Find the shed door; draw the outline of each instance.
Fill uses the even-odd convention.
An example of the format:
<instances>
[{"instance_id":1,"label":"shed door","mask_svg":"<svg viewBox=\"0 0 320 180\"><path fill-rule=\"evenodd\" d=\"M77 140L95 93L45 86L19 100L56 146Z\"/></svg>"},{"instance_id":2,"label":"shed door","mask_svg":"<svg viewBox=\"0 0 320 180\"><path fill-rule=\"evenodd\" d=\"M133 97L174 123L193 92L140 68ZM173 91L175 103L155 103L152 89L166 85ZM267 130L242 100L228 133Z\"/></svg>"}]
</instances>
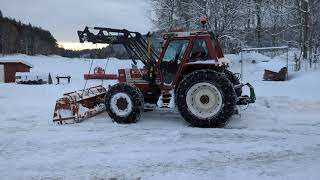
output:
<instances>
[{"instance_id":1,"label":"shed door","mask_svg":"<svg viewBox=\"0 0 320 180\"><path fill-rule=\"evenodd\" d=\"M0 83L4 83L5 82L4 69L4 65L1 65L0 63Z\"/></svg>"}]
</instances>

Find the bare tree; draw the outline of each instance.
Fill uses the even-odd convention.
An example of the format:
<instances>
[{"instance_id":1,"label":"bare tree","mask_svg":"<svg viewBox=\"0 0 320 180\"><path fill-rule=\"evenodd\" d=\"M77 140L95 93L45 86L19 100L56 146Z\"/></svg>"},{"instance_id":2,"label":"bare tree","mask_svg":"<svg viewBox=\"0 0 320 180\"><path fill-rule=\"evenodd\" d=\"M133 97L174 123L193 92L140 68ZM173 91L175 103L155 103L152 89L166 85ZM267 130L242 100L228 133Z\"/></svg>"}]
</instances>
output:
<instances>
[{"instance_id":1,"label":"bare tree","mask_svg":"<svg viewBox=\"0 0 320 180\"><path fill-rule=\"evenodd\" d=\"M175 27L176 26L175 21L175 19L177 11L176 0L151 0L151 5L153 9L154 15L155 16L152 20L153 24L155 24L157 29L166 30L171 29Z\"/></svg>"}]
</instances>

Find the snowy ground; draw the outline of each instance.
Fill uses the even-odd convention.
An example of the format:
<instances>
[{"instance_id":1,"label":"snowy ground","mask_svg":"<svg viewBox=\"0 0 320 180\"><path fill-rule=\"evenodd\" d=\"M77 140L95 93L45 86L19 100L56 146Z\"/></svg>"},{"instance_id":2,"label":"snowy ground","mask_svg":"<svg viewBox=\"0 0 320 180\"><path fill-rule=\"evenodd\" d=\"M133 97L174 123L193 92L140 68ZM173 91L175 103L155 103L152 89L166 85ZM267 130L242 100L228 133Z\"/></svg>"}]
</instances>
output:
<instances>
[{"instance_id":1,"label":"snowy ground","mask_svg":"<svg viewBox=\"0 0 320 180\"><path fill-rule=\"evenodd\" d=\"M129 125L119 125L112 122L105 112L80 124L61 126L53 125L52 120L53 110L56 99L66 92L83 88L82 74L87 72L90 65L90 61L43 56L31 57L20 55L2 58L13 59L18 58L28 61L35 66L34 71L56 74L72 75L72 84L56 85L30 86L11 84L0 84L0 179L153 179L285 179L320 179L320 72L315 71L311 72L290 73L290 82L269 82L261 81L263 69L267 67L276 69L284 63L283 57L273 59L257 54L248 54L245 69L245 80L251 82L255 87L257 95L257 103L250 106L239 115L235 115L227 126L222 129L202 129L189 127L178 113L153 112L144 114L141 120L137 124ZM119 68L131 67L130 63L113 59L109 62L108 71L113 73ZM233 63L231 67L235 72L239 72L239 56L229 55ZM93 64L104 67L106 60L99 60ZM248 63L251 58L258 60L257 64ZM259 61L265 58L269 63Z\"/></svg>"}]
</instances>

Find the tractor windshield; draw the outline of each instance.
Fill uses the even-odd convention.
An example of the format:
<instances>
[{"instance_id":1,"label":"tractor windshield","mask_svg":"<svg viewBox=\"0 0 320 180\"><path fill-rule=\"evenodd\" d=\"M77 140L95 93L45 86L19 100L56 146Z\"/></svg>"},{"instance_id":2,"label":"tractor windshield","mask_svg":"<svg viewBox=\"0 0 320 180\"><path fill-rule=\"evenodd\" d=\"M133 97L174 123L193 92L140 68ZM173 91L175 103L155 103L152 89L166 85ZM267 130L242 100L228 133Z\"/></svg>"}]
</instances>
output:
<instances>
[{"instance_id":1,"label":"tractor windshield","mask_svg":"<svg viewBox=\"0 0 320 180\"><path fill-rule=\"evenodd\" d=\"M180 63L183 58L184 55L188 45L189 41L190 40L173 40L175 41L171 41L169 45L163 58L163 61L169 62L170 61L178 62L178 64Z\"/></svg>"},{"instance_id":2,"label":"tractor windshield","mask_svg":"<svg viewBox=\"0 0 320 180\"><path fill-rule=\"evenodd\" d=\"M161 65L161 71L163 75L165 85L170 85L173 81L175 77L179 66L184 56L188 46L189 42L189 40L174 40L169 43L169 44L164 55Z\"/></svg>"}]
</instances>

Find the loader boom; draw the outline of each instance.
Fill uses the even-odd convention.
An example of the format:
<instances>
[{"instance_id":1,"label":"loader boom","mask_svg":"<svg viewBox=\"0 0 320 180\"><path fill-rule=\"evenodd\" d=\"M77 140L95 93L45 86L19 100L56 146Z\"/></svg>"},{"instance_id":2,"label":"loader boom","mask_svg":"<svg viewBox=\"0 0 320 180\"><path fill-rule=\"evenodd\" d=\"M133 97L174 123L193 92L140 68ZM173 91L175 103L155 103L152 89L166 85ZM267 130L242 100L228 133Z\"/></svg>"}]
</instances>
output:
<instances>
[{"instance_id":1,"label":"loader boom","mask_svg":"<svg viewBox=\"0 0 320 180\"><path fill-rule=\"evenodd\" d=\"M98 31L97 35L91 32L90 31L89 27L85 27L84 31L78 31L79 39L81 43L85 42L85 41L94 43L94 44L98 43L109 44L122 44L125 48L135 65L136 63L136 59L140 60L146 67L150 68L154 68L155 65L158 59L158 56L139 32L135 32L124 29L118 29L98 27L93 27L94 30Z\"/></svg>"}]
</instances>

